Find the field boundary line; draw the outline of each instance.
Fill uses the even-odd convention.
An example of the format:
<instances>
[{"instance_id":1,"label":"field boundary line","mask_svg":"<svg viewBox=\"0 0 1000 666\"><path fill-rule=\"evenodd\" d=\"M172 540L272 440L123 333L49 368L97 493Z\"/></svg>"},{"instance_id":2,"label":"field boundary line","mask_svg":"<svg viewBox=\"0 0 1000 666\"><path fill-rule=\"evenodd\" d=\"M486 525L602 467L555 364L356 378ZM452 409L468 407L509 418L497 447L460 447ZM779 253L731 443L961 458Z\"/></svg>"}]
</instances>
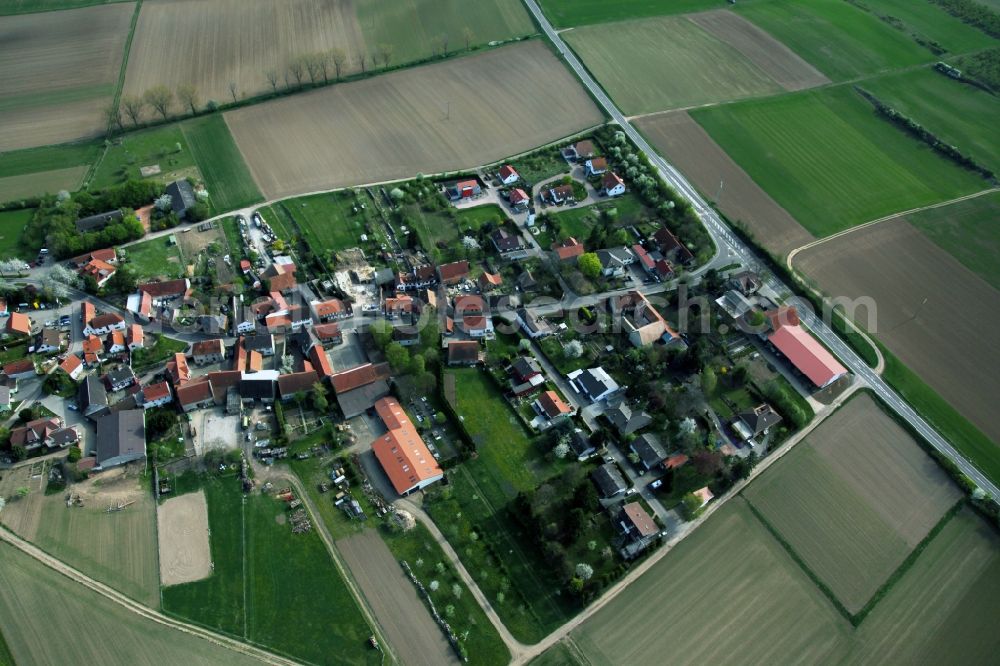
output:
<instances>
[{"instance_id":1,"label":"field boundary line","mask_svg":"<svg viewBox=\"0 0 1000 666\"><path fill-rule=\"evenodd\" d=\"M106 599L123 607L142 618L208 641L218 646L235 651L263 662L285 666L297 666L297 662L204 628L199 625L184 622L160 611L148 607L115 590L109 586L94 579L47 553L3 527L0 531L0 541L4 542L58 573L102 596Z\"/></svg>"}]
</instances>

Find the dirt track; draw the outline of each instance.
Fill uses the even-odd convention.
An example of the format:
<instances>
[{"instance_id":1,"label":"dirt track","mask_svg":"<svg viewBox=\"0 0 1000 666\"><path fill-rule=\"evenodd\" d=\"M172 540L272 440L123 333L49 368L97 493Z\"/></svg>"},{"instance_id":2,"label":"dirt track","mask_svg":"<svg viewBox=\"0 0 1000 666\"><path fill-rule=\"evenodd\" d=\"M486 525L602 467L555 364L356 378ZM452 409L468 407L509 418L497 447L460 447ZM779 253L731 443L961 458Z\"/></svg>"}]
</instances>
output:
<instances>
[{"instance_id":1,"label":"dirt track","mask_svg":"<svg viewBox=\"0 0 1000 666\"><path fill-rule=\"evenodd\" d=\"M853 232L797 254L795 267L816 282L825 294L852 298L871 297L877 306L875 334L894 354L991 439L1000 443L1000 422L995 419L995 397L1000 394L1000 378L995 371L1000 365L1000 350L991 334L1000 328L1000 294L900 217Z\"/></svg>"},{"instance_id":2,"label":"dirt track","mask_svg":"<svg viewBox=\"0 0 1000 666\"><path fill-rule=\"evenodd\" d=\"M363 533L336 541L337 547L401 662L408 666L460 663L440 629L433 620L411 581L407 577L389 549L375 531L366 529Z\"/></svg>"},{"instance_id":3,"label":"dirt track","mask_svg":"<svg viewBox=\"0 0 1000 666\"><path fill-rule=\"evenodd\" d=\"M760 188L711 138L685 111L638 118L635 122L636 126L659 151L682 171L687 178L711 201L717 198L721 181L723 181L720 209L731 221L741 221L768 250L780 256L815 239L783 208Z\"/></svg>"},{"instance_id":4,"label":"dirt track","mask_svg":"<svg viewBox=\"0 0 1000 666\"><path fill-rule=\"evenodd\" d=\"M196 581L208 577L212 572L206 497L202 491L170 498L157 507L157 517L160 575L162 585L166 586Z\"/></svg>"}]
</instances>

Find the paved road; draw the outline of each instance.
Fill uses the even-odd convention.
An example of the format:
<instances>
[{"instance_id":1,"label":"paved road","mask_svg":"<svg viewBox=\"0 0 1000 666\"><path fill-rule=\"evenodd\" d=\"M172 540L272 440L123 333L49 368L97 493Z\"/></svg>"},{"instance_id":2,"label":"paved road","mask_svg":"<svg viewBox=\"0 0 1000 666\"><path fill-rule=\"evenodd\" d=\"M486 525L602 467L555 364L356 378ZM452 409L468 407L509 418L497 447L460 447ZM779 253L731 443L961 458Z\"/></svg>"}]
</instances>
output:
<instances>
[{"instance_id":1,"label":"paved road","mask_svg":"<svg viewBox=\"0 0 1000 666\"><path fill-rule=\"evenodd\" d=\"M566 44L545 16L535 0L523 0L544 32L595 99L636 145L647 154L651 162L670 185L690 202L715 241L719 251L714 262L725 261L724 257L731 257L748 267L761 269L762 263L753 250L737 237L683 176L659 154L631 124L605 93ZM891 388L835 333L825 324L803 307L799 313L806 326L843 361L847 368L867 382L878 396L936 449L950 459L968 476L995 499L1000 498L1000 490L919 415ZM790 289L773 276L768 280L778 293L791 293Z\"/></svg>"}]
</instances>

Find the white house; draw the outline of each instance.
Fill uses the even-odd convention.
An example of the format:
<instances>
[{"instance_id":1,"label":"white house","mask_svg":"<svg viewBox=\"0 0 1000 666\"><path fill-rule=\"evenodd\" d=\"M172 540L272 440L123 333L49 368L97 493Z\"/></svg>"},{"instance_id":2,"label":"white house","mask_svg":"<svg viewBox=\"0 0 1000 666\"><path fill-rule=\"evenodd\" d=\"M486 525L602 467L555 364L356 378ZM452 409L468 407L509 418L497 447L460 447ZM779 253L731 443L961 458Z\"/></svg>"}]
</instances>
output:
<instances>
[{"instance_id":1,"label":"white house","mask_svg":"<svg viewBox=\"0 0 1000 666\"><path fill-rule=\"evenodd\" d=\"M636 262L636 257L633 251L625 246L621 248L603 249L597 251L597 255L602 267L602 274L606 277L623 277L626 273L627 267Z\"/></svg>"},{"instance_id":2,"label":"white house","mask_svg":"<svg viewBox=\"0 0 1000 666\"><path fill-rule=\"evenodd\" d=\"M606 196L613 197L624 194L626 190L624 182L618 175L612 172L606 173L602 181L603 191Z\"/></svg>"},{"instance_id":3,"label":"white house","mask_svg":"<svg viewBox=\"0 0 1000 666\"><path fill-rule=\"evenodd\" d=\"M582 395L587 397L593 402L598 402L616 393L620 387L607 373L602 367L576 370L567 376L574 388Z\"/></svg>"},{"instance_id":4,"label":"white house","mask_svg":"<svg viewBox=\"0 0 1000 666\"><path fill-rule=\"evenodd\" d=\"M83 331L84 336L94 335L99 336L104 336L113 331L124 331L127 327L125 320L119 315L115 313L106 313L94 317L87 323Z\"/></svg>"},{"instance_id":5,"label":"white house","mask_svg":"<svg viewBox=\"0 0 1000 666\"><path fill-rule=\"evenodd\" d=\"M505 185L511 185L519 180L519 175L513 167L509 165L503 165L499 171L500 180Z\"/></svg>"},{"instance_id":6,"label":"white house","mask_svg":"<svg viewBox=\"0 0 1000 666\"><path fill-rule=\"evenodd\" d=\"M587 160L585 164L586 172L588 176L603 175L607 170L607 158L599 157Z\"/></svg>"}]
</instances>

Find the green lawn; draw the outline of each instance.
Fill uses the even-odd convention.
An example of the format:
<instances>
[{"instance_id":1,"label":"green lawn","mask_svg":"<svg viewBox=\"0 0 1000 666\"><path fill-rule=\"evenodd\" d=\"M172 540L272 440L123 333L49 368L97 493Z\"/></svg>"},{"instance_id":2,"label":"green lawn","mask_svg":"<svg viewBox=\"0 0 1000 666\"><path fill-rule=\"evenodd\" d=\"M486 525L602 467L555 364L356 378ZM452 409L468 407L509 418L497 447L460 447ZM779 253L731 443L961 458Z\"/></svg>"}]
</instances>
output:
<instances>
[{"instance_id":1,"label":"green lawn","mask_svg":"<svg viewBox=\"0 0 1000 666\"><path fill-rule=\"evenodd\" d=\"M75 166L88 165L94 162L100 154L101 146L97 141L88 143L66 144L25 149L0 153L0 178L9 177L62 169Z\"/></svg>"},{"instance_id":2,"label":"green lawn","mask_svg":"<svg viewBox=\"0 0 1000 666\"><path fill-rule=\"evenodd\" d=\"M285 505L269 496L255 493L243 499L237 478L211 479L202 480L208 501L214 571L211 577L203 581L165 588L163 592L164 608L177 615L249 640L311 663L326 663L336 654L338 663L379 664L379 654L366 643L371 631L362 618L357 604L331 562L329 554L316 531L293 535L290 525L284 524Z\"/></svg>"},{"instance_id":3,"label":"green lawn","mask_svg":"<svg viewBox=\"0 0 1000 666\"><path fill-rule=\"evenodd\" d=\"M781 92L780 86L733 48L682 16L616 23L575 29L564 34L566 40L580 56L588 68L626 114L639 114Z\"/></svg>"},{"instance_id":4,"label":"green lawn","mask_svg":"<svg viewBox=\"0 0 1000 666\"><path fill-rule=\"evenodd\" d=\"M618 21L627 19L694 12L715 9L728 8L729 4L723 0L618 0L611 2L604 0L540 0L539 3L547 17L555 26L560 28L590 24ZM741 2L753 2L757 0L741 0Z\"/></svg>"},{"instance_id":5,"label":"green lawn","mask_svg":"<svg viewBox=\"0 0 1000 666\"><path fill-rule=\"evenodd\" d=\"M14 211L0 212L0 258L16 257L31 258L34 252L25 252L20 246L22 232L34 213L34 209L23 209Z\"/></svg>"},{"instance_id":6,"label":"green lawn","mask_svg":"<svg viewBox=\"0 0 1000 666\"><path fill-rule=\"evenodd\" d=\"M123 248L128 257L128 265L140 279L148 279L157 277L172 278L181 277L184 271L182 257L177 245L168 245L168 238L164 236L143 241Z\"/></svg>"},{"instance_id":7,"label":"green lawn","mask_svg":"<svg viewBox=\"0 0 1000 666\"><path fill-rule=\"evenodd\" d=\"M1000 193L996 192L939 208L931 209L907 216L907 220L962 263L996 288L1000 290L1000 262L996 261L1000 254L1000 230L997 225L1000 215Z\"/></svg>"},{"instance_id":8,"label":"green lawn","mask_svg":"<svg viewBox=\"0 0 1000 666\"><path fill-rule=\"evenodd\" d=\"M271 207L272 211L277 208L283 208L285 213L293 218L301 231L303 238L314 251L327 250L337 251L362 246L360 236L365 233L366 224L372 204L365 194L360 192L356 198L355 191L345 190L336 192L288 200ZM276 218L282 227L290 227L281 217L281 213L275 213L267 218L269 223L276 224L271 218ZM285 228L289 239L294 233L292 228ZM361 202L366 205L365 211L360 208Z\"/></svg>"},{"instance_id":9,"label":"green lawn","mask_svg":"<svg viewBox=\"0 0 1000 666\"><path fill-rule=\"evenodd\" d=\"M0 15L7 15L69 9L116 2L128 1L130 0L0 0Z\"/></svg>"},{"instance_id":10,"label":"green lawn","mask_svg":"<svg viewBox=\"0 0 1000 666\"><path fill-rule=\"evenodd\" d=\"M417 233L421 246L439 263L457 260L460 240L466 231L476 231L486 222L499 223L507 219L502 210L496 205L486 205L460 210L450 208L436 212L425 212L417 205L406 206L404 213L405 223Z\"/></svg>"},{"instance_id":11,"label":"green lawn","mask_svg":"<svg viewBox=\"0 0 1000 666\"><path fill-rule=\"evenodd\" d=\"M908 31L938 42L943 48L952 53L962 53L974 50L996 46L996 41L981 31L952 16L938 6L927 0L864 0L866 5L879 14L893 17L902 21Z\"/></svg>"},{"instance_id":12,"label":"green lawn","mask_svg":"<svg viewBox=\"0 0 1000 666\"><path fill-rule=\"evenodd\" d=\"M207 184L213 208L220 212L245 207L264 199L256 185L243 159L221 114L213 114L185 121L181 125L182 132Z\"/></svg>"},{"instance_id":13,"label":"green lawn","mask_svg":"<svg viewBox=\"0 0 1000 666\"><path fill-rule=\"evenodd\" d=\"M997 128L997 120L1000 116L1000 98L972 86L957 82L930 68L901 73L863 82L862 86L884 102L917 122L948 144L954 146L994 172L1000 172L1000 132Z\"/></svg>"},{"instance_id":14,"label":"green lawn","mask_svg":"<svg viewBox=\"0 0 1000 666\"><path fill-rule=\"evenodd\" d=\"M984 188L983 180L932 152L930 148L876 115L870 105L849 87L836 87L694 111L692 115L748 174L814 235L822 237L892 213L955 198Z\"/></svg>"},{"instance_id":15,"label":"green lawn","mask_svg":"<svg viewBox=\"0 0 1000 666\"><path fill-rule=\"evenodd\" d=\"M91 187L97 189L125 182L128 178L141 180L140 167L158 165L162 171L155 179L165 182L188 176L201 177L193 152L189 147L179 124L173 124L127 133L115 139L104 155L94 173L91 182Z\"/></svg>"},{"instance_id":16,"label":"green lawn","mask_svg":"<svg viewBox=\"0 0 1000 666\"><path fill-rule=\"evenodd\" d=\"M162 335L146 333L144 337L147 346L134 352L131 357L133 369L138 372L163 363L175 353L186 351L189 343Z\"/></svg>"},{"instance_id":17,"label":"green lawn","mask_svg":"<svg viewBox=\"0 0 1000 666\"><path fill-rule=\"evenodd\" d=\"M561 174L569 173L570 167L561 153L561 147L555 146L509 161L523 181L516 185L524 188L525 183L533 185Z\"/></svg>"},{"instance_id":18,"label":"green lawn","mask_svg":"<svg viewBox=\"0 0 1000 666\"><path fill-rule=\"evenodd\" d=\"M369 48L374 52L379 44L390 44L392 48L391 64L402 63L429 57L436 51L435 42L442 35L447 36L449 52L465 49L465 29L471 30L471 46L533 34L536 30L521 0L477 0L471 3L460 0L408 0L401 2L386 2L382 0L356 0L355 5L360 25Z\"/></svg>"},{"instance_id":19,"label":"green lawn","mask_svg":"<svg viewBox=\"0 0 1000 666\"><path fill-rule=\"evenodd\" d=\"M548 649L543 653L529 662L529 666L584 666L583 662L579 659L570 647L568 647L565 641L560 641Z\"/></svg>"},{"instance_id":20,"label":"green lawn","mask_svg":"<svg viewBox=\"0 0 1000 666\"><path fill-rule=\"evenodd\" d=\"M648 216L649 212L635 194L627 193L624 195L584 207L565 210L554 208L548 209L559 228L559 232L551 235L551 240L560 240L572 236L585 243L592 229L601 222L605 213L613 211L615 226L624 226L638 223ZM543 249L549 246L543 243Z\"/></svg>"},{"instance_id":21,"label":"green lawn","mask_svg":"<svg viewBox=\"0 0 1000 666\"><path fill-rule=\"evenodd\" d=\"M840 81L926 62L932 62L937 59L930 51L920 46L907 35L894 29L874 16L842 0L811 0L807 3L796 0L774 0L767 2L736 5L735 10L786 45L833 80Z\"/></svg>"}]
</instances>

